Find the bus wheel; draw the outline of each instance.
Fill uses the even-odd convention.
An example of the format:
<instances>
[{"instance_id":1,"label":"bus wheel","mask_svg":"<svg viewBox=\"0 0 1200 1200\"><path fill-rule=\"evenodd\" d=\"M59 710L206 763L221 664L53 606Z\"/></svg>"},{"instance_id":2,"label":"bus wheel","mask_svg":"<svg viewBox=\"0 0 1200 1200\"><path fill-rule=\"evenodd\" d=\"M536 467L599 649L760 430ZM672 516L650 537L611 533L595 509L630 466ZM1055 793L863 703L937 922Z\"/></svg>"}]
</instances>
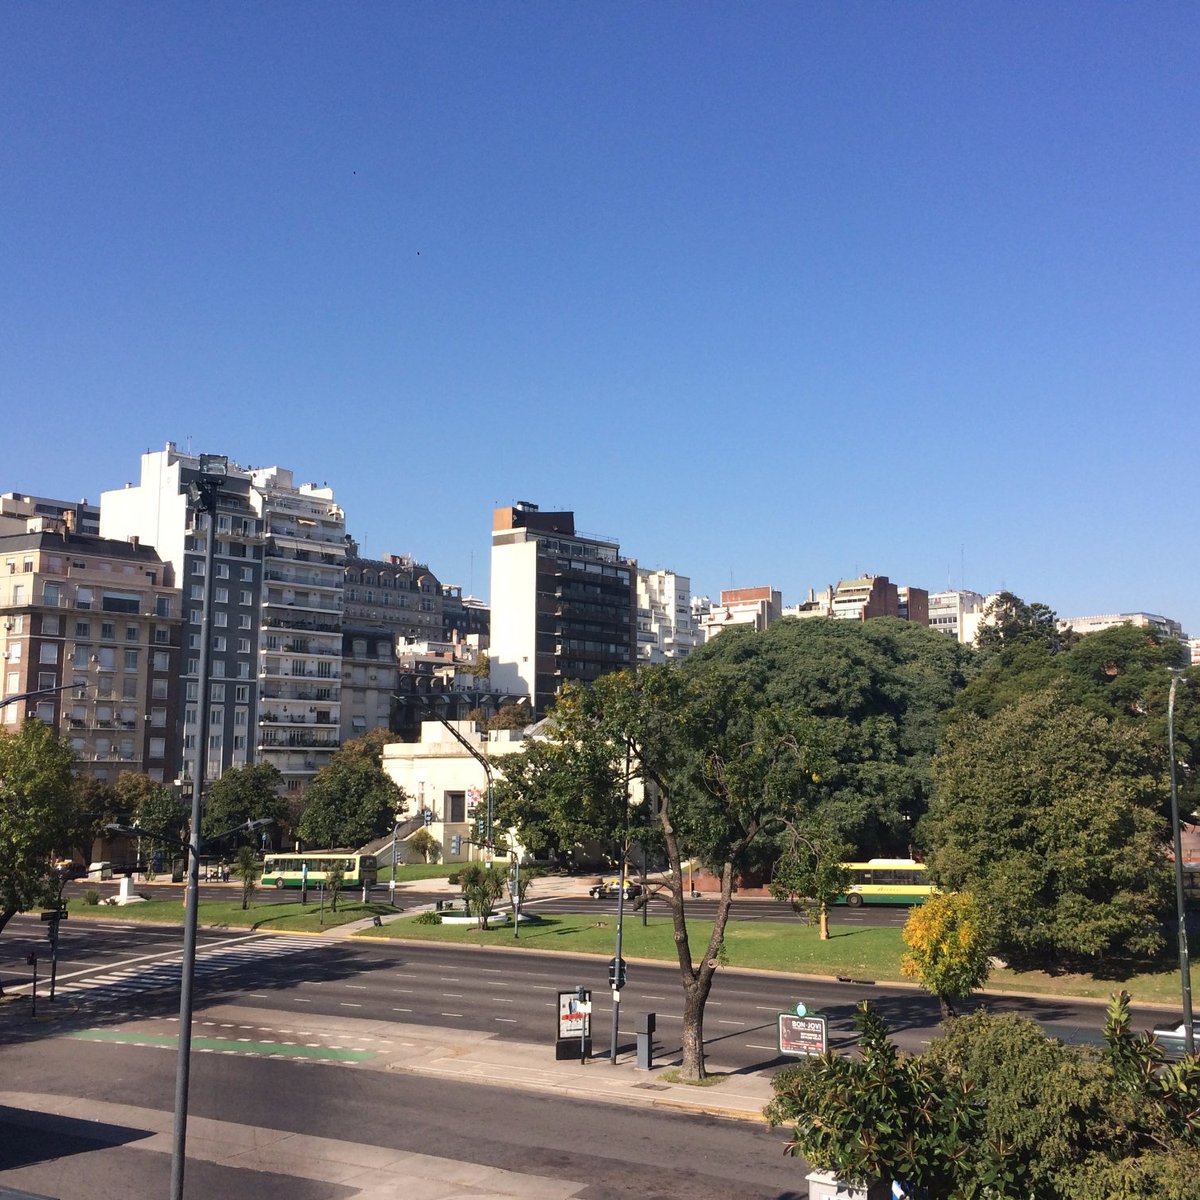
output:
<instances>
[{"instance_id":1,"label":"bus wheel","mask_svg":"<svg viewBox=\"0 0 1200 1200\"><path fill-rule=\"evenodd\" d=\"M850 893L847 897L847 904L851 907L858 908L863 905L863 899L860 893Z\"/></svg>"},{"instance_id":2,"label":"bus wheel","mask_svg":"<svg viewBox=\"0 0 1200 1200\"><path fill-rule=\"evenodd\" d=\"M275 886L277 890L281 890L285 887L285 882L282 877L278 877L275 882Z\"/></svg>"}]
</instances>

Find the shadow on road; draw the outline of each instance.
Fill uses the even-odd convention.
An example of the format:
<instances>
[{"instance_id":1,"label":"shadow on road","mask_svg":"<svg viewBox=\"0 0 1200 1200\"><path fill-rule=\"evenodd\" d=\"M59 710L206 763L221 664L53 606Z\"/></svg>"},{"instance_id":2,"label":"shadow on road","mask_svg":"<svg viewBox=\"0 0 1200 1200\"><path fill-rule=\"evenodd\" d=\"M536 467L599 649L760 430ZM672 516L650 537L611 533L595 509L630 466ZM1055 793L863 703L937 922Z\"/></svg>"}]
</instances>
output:
<instances>
[{"instance_id":1,"label":"shadow on road","mask_svg":"<svg viewBox=\"0 0 1200 1200\"><path fill-rule=\"evenodd\" d=\"M99 1147L124 1146L153 1136L151 1131L51 1114L35 1113L0 1105L0 1170L10 1170L60 1159L76 1154L93 1152Z\"/></svg>"}]
</instances>

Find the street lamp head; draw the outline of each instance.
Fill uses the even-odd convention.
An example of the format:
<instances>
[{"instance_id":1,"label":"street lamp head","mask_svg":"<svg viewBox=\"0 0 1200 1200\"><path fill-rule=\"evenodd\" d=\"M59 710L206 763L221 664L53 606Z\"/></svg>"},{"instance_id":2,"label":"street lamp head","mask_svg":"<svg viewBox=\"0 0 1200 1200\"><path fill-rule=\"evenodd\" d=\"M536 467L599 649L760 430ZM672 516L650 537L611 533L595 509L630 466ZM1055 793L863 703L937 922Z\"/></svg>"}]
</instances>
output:
<instances>
[{"instance_id":1,"label":"street lamp head","mask_svg":"<svg viewBox=\"0 0 1200 1200\"><path fill-rule=\"evenodd\" d=\"M200 454L199 459L199 471L202 476L213 478L225 478L228 474L228 457L223 455Z\"/></svg>"}]
</instances>

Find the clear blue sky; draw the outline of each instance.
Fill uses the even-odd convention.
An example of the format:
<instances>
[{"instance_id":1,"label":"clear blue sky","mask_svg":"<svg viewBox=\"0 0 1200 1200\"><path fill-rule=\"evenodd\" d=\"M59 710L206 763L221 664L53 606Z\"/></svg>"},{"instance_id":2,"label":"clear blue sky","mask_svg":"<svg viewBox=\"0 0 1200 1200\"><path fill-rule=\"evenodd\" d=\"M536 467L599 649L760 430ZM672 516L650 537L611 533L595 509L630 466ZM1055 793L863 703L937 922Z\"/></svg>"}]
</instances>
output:
<instances>
[{"instance_id":1,"label":"clear blue sky","mask_svg":"<svg viewBox=\"0 0 1200 1200\"><path fill-rule=\"evenodd\" d=\"M4 450L0 489L90 498L137 475L140 452L172 441L332 485L367 553L408 552L486 597L491 507L520 499L575 510L580 529L613 535L641 562L690 574L695 592L771 583L792 603L805 591L866 570L922 587L1008 588L1068 615L1142 609L1172 615L1200 636L1195 483L1200 434L1200 8L1195 4L585 3L10 3L0 8L0 394Z\"/></svg>"}]
</instances>

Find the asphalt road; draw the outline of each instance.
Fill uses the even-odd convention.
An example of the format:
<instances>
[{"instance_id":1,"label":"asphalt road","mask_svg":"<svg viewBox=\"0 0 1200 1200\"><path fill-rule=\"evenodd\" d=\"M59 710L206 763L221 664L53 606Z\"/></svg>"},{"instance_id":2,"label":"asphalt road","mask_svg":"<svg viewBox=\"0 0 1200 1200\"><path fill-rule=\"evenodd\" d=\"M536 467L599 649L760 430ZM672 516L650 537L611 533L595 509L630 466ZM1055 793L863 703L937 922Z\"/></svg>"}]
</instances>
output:
<instances>
[{"instance_id":1,"label":"asphalt road","mask_svg":"<svg viewBox=\"0 0 1200 1200\"><path fill-rule=\"evenodd\" d=\"M577 1196L584 1200L729 1200L797 1200L805 1194L802 1164L783 1156L783 1132L704 1116L635 1109L348 1066L228 1055L193 1058L189 1119L210 1118L254 1141L254 1129L279 1130L325 1139L346 1162L366 1166L381 1159L376 1147L415 1153L410 1165L378 1180L378 1196L454 1196L454 1190L422 1190L422 1182L454 1178L469 1163L485 1189L489 1179L510 1172L504 1195ZM46 1196L112 1200L167 1195L170 1161L163 1138L151 1139L137 1121L97 1123L0 1106L0 1185ZM172 1110L174 1056L159 1049L53 1037L0 1049L2 1089L51 1097L78 1096L163 1117ZM190 1134L185 1193L192 1197L220 1196L225 1200L347 1200L360 1189L298 1176L267 1154L249 1154L242 1169L190 1157L197 1140ZM546 1189L550 1181L559 1181L557 1194Z\"/></svg>"},{"instance_id":2,"label":"asphalt road","mask_svg":"<svg viewBox=\"0 0 1200 1200\"><path fill-rule=\"evenodd\" d=\"M594 991L596 1008L593 1024L597 1054L608 1051L612 1012L605 959L519 950L255 934L240 931L203 931L197 954L197 1003L229 1001L278 1013L362 1017L479 1031L533 1043L552 1038L558 991L584 985ZM939 1018L936 1002L919 990L854 981L843 982L724 970L718 971L706 1012L705 1033L709 1056L717 1066L735 1071L776 1066L776 1016L801 1002L828 1015L831 1045L849 1044L854 1035L852 1016L858 999L870 999L906 1049L916 1050L936 1034ZM56 1005L118 1015L169 1010L178 1002L180 931L82 920L63 926ZM633 1049L635 1015L655 1011L662 1055L679 1053L681 995L677 969L672 964L631 963L628 982L621 995L620 1048ZM1066 1041L1096 1040L1103 1023L1103 1007L1069 1000L992 997L986 1002L993 1010L1024 1012ZM18 978L27 994L29 971L22 960L26 945L45 944L40 922L18 917L0 939L0 975L11 993ZM1138 1028L1162 1024L1161 1011L1135 1012ZM47 1004L44 972L40 988L43 1010Z\"/></svg>"}]
</instances>

